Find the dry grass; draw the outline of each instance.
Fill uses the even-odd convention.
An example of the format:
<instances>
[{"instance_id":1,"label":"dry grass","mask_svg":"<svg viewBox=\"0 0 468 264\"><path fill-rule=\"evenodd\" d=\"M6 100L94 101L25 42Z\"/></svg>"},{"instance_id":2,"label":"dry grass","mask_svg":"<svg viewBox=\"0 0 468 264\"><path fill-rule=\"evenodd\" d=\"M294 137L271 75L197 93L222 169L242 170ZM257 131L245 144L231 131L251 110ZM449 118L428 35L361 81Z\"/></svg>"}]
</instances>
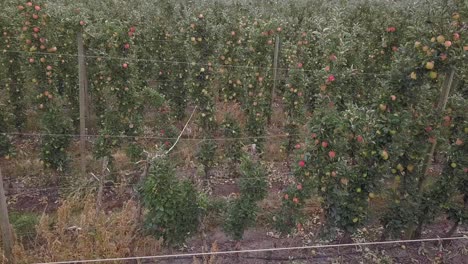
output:
<instances>
[{"instance_id":1,"label":"dry grass","mask_svg":"<svg viewBox=\"0 0 468 264\"><path fill-rule=\"evenodd\" d=\"M277 162L284 161L286 157L286 153L283 149L282 145L285 140L285 138L271 138L266 141L265 145L265 149L264 160L266 161L270 161Z\"/></svg>"},{"instance_id":2,"label":"dry grass","mask_svg":"<svg viewBox=\"0 0 468 264\"><path fill-rule=\"evenodd\" d=\"M217 260L216 255L206 255L208 256L204 256L201 258L201 262L198 258L194 257L193 258L193 264L214 264L219 263ZM212 253L214 252L218 252L219 250L217 242L216 241L212 244L210 252Z\"/></svg>"},{"instance_id":3,"label":"dry grass","mask_svg":"<svg viewBox=\"0 0 468 264\"><path fill-rule=\"evenodd\" d=\"M96 213L94 197L89 196L84 200L77 198L71 198L65 201L58 209L56 218L47 215L43 215L37 227L37 245L30 249L26 250L19 243L15 249L15 254L20 263L45 262L69 260L77 260L101 258L109 258L124 257L160 252L160 243L152 238L140 236L138 232L139 223L137 223L138 211L136 204L132 201L128 201L121 210L112 214Z\"/></svg>"},{"instance_id":4,"label":"dry grass","mask_svg":"<svg viewBox=\"0 0 468 264\"><path fill-rule=\"evenodd\" d=\"M183 140L178 143L177 147L173 153L172 154L173 156L177 155L178 157L178 161L179 165L185 168L188 168L196 166L195 165L194 161L197 150L198 144L199 146L200 141L188 140Z\"/></svg>"},{"instance_id":5,"label":"dry grass","mask_svg":"<svg viewBox=\"0 0 468 264\"><path fill-rule=\"evenodd\" d=\"M215 116L218 123L222 123L224 119L226 114L228 113L241 124L245 124L246 120L240 104L235 102L217 102L216 105L216 109Z\"/></svg>"}]
</instances>

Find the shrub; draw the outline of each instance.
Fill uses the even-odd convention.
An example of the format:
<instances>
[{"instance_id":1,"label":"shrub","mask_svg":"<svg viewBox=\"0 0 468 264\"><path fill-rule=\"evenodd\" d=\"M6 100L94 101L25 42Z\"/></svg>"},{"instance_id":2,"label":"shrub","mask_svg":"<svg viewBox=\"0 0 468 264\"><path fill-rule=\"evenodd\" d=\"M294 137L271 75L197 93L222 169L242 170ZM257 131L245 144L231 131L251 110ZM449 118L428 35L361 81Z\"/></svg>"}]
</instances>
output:
<instances>
[{"instance_id":1,"label":"shrub","mask_svg":"<svg viewBox=\"0 0 468 264\"><path fill-rule=\"evenodd\" d=\"M229 205L227 213L227 216L224 228L228 234L230 234L234 239L239 240L241 239L246 228L252 226L255 222L257 213L259 209L257 203L266 197L267 191L267 181L265 172L265 168L258 163L254 162L249 157L243 157L241 164L241 176L239 184L240 192L240 197L232 201Z\"/></svg>"},{"instance_id":2,"label":"shrub","mask_svg":"<svg viewBox=\"0 0 468 264\"><path fill-rule=\"evenodd\" d=\"M147 231L158 239L162 238L165 244L173 246L181 244L197 230L199 221L200 211L197 200L197 192L190 182L177 180L174 168L171 166L170 161L164 158L157 158L150 166L148 178L145 180L141 189L143 204L147 211L145 215L145 224Z\"/></svg>"}]
</instances>

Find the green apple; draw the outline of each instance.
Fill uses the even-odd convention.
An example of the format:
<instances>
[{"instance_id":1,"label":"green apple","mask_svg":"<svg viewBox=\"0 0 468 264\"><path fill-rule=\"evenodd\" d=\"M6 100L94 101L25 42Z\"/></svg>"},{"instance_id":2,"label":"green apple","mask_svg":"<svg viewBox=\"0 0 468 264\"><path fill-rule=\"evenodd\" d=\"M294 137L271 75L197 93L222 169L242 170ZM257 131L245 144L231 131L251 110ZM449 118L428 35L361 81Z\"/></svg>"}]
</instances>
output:
<instances>
[{"instance_id":1,"label":"green apple","mask_svg":"<svg viewBox=\"0 0 468 264\"><path fill-rule=\"evenodd\" d=\"M436 39L438 43L442 44L443 43L445 42L445 37L443 35L439 35Z\"/></svg>"},{"instance_id":2,"label":"green apple","mask_svg":"<svg viewBox=\"0 0 468 264\"><path fill-rule=\"evenodd\" d=\"M380 103L379 108L382 112L386 111L387 107L385 104L381 104Z\"/></svg>"},{"instance_id":3,"label":"green apple","mask_svg":"<svg viewBox=\"0 0 468 264\"><path fill-rule=\"evenodd\" d=\"M388 160L389 159L389 155L387 151L385 150L384 149L381 153L381 157L385 160Z\"/></svg>"},{"instance_id":4,"label":"green apple","mask_svg":"<svg viewBox=\"0 0 468 264\"><path fill-rule=\"evenodd\" d=\"M428 62L425 64L425 68L428 70L432 70L434 67L434 62L430 61L432 62Z\"/></svg>"},{"instance_id":5,"label":"green apple","mask_svg":"<svg viewBox=\"0 0 468 264\"><path fill-rule=\"evenodd\" d=\"M401 165L403 164L398 164L396 168L397 168L397 171L398 169L401 173L404 169L405 168Z\"/></svg>"}]
</instances>

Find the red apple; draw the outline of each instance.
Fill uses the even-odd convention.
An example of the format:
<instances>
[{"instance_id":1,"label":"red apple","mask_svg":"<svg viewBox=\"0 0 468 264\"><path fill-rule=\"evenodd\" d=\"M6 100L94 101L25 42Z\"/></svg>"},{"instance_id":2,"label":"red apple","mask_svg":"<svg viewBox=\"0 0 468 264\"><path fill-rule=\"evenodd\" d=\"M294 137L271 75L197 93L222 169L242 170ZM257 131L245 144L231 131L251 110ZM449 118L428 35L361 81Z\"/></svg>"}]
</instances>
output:
<instances>
[{"instance_id":1,"label":"red apple","mask_svg":"<svg viewBox=\"0 0 468 264\"><path fill-rule=\"evenodd\" d=\"M463 141L459 138L458 137L455 143L458 147L459 146L463 145Z\"/></svg>"},{"instance_id":2,"label":"red apple","mask_svg":"<svg viewBox=\"0 0 468 264\"><path fill-rule=\"evenodd\" d=\"M328 82L334 82L336 80L334 75L329 75L327 79Z\"/></svg>"},{"instance_id":3,"label":"red apple","mask_svg":"<svg viewBox=\"0 0 468 264\"><path fill-rule=\"evenodd\" d=\"M33 32L37 33L40 32L40 28L38 27L34 27L33 30Z\"/></svg>"},{"instance_id":4,"label":"red apple","mask_svg":"<svg viewBox=\"0 0 468 264\"><path fill-rule=\"evenodd\" d=\"M33 5L32 2L27 2L26 5L30 7Z\"/></svg>"},{"instance_id":5,"label":"red apple","mask_svg":"<svg viewBox=\"0 0 468 264\"><path fill-rule=\"evenodd\" d=\"M125 70L126 69L128 68L128 64L127 63L123 63L122 66Z\"/></svg>"},{"instance_id":6,"label":"red apple","mask_svg":"<svg viewBox=\"0 0 468 264\"><path fill-rule=\"evenodd\" d=\"M302 63L298 63L297 66L298 68L302 68L303 66L303 64Z\"/></svg>"},{"instance_id":7,"label":"red apple","mask_svg":"<svg viewBox=\"0 0 468 264\"><path fill-rule=\"evenodd\" d=\"M448 56L447 55L446 53L441 53L440 56L441 60L444 61L446 60Z\"/></svg>"},{"instance_id":8,"label":"red apple","mask_svg":"<svg viewBox=\"0 0 468 264\"><path fill-rule=\"evenodd\" d=\"M427 126L425 129L426 132L428 133L432 131L432 127L431 126Z\"/></svg>"},{"instance_id":9,"label":"red apple","mask_svg":"<svg viewBox=\"0 0 468 264\"><path fill-rule=\"evenodd\" d=\"M328 146L328 142L327 141L323 141L321 145L322 145L323 148L327 148Z\"/></svg>"},{"instance_id":10,"label":"red apple","mask_svg":"<svg viewBox=\"0 0 468 264\"><path fill-rule=\"evenodd\" d=\"M20 5L16 8L19 8L17 9L21 11L24 10L24 6Z\"/></svg>"},{"instance_id":11,"label":"red apple","mask_svg":"<svg viewBox=\"0 0 468 264\"><path fill-rule=\"evenodd\" d=\"M456 41L460 39L460 34L456 32L457 33L453 33L453 40Z\"/></svg>"},{"instance_id":12,"label":"red apple","mask_svg":"<svg viewBox=\"0 0 468 264\"><path fill-rule=\"evenodd\" d=\"M302 160L298 162L299 167L304 167L305 166L305 162L306 161Z\"/></svg>"},{"instance_id":13,"label":"red apple","mask_svg":"<svg viewBox=\"0 0 468 264\"><path fill-rule=\"evenodd\" d=\"M235 36L236 34L236 32L235 31L231 31L231 36Z\"/></svg>"},{"instance_id":14,"label":"red apple","mask_svg":"<svg viewBox=\"0 0 468 264\"><path fill-rule=\"evenodd\" d=\"M136 31L136 27L132 26L131 28L130 26L130 32L134 32L133 33Z\"/></svg>"},{"instance_id":15,"label":"red apple","mask_svg":"<svg viewBox=\"0 0 468 264\"><path fill-rule=\"evenodd\" d=\"M444 42L444 46L447 48L451 47L452 46L452 42L447 40L447 41Z\"/></svg>"},{"instance_id":16,"label":"red apple","mask_svg":"<svg viewBox=\"0 0 468 264\"><path fill-rule=\"evenodd\" d=\"M42 8L38 5L37 5L33 8L37 11L40 11L41 9Z\"/></svg>"},{"instance_id":17,"label":"red apple","mask_svg":"<svg viewBox=\"0 0 468 264\"><path fill-rule=\"evenodd\" d=\"M32 18L36 20L40 17L36 14L33 14L32 17Z\"/></svg>"},{"instance_id":18,"label":"red apple","mask_svg":"<svg viewBox=\"0 0 468 264\"><path fill-rule=\"evenodd\" d=\"M317 136L317 134L316 133L312 133L311 136L311 137L315 139Z\"/></svg>"},{"instance_id":19,"label":"red apple","mask_svg":"<svg viewBox=\"0 0 468 264\"><path fill-rule=\"evenodd\" d=\"M294 203L297 204L299 203L299 199L296 197L294 197L293 200Z\"/></svg>"},{"instance_id":20,"label":"red apple","mask_svg":"<svg viewBox=\"0 0 468 264\"><path fill-rule=\"evenodd\" d=\"M50 65L49 65L45 68L49 71L53 70L52 69L52 66Z\"/></svg>"},{"instance_id":21,"label":"red apple","mask_svg":"<svg viewBox=\"0 0 468 264\"><path fill-rule=\"evenodd\" d=\"M285 194L284 197L285 200L288 200L289 199L289 195L287 194Z\"/></svg>"},{"instance_id":22,"label":"red apple","mask_svg":"<svg viewBox=\"0 0 468 264\"><path fill-rule=\"evenodd\" d=\"M329 57L330 60L332 61L336 61L337 60L337 56L335 54L331 54Z\"/></svg>"},{"instance_id":23,"label":"red apple","mask_svg":"<svg viewBox=\"0 0 468 264\"><path fill-rule=\"evenodd\" d=\"M363 137L360 135L359 134L356 138L356 140L360 143L364 142L363 141Z\"/></svg>"},{"instance_id":24,"label":"red apple","mask_svg":"<svg viewBox=\"0 0 468 264\"><path fill-rule=\"evenodd\" d=\"M130 47L130 45L131 44L128 43L124 44L124 48L127 49L131 48Z\"/></svg>"},{"instance_id":25,"label":"red apple","mask_svg":"<svg viewBox=\"0 0 468 264\"><path fill-rule=\"evenodd\" d=\"M395 95L391 95L390 97L392 101L396 101L396 96Z\"/></svg>"},{"instance_id":26,"label":"red apple","mask_svg":"<svg viewBox=\"0 0 468 264\"><path fill-rule=\"evenodd\" d=\"M302 190L302 185L300 184L297 185L297 190Z\"/></svg>"},{"instance_id":27,"label":"red apple","mask_svg":"<svg viewBox=\"0 0 468 264\"><path fill-rule=\"evenodd\" d=\"M295 149L300 149L301 147L301 145L300 144L296 144L295 147Z\"/></svg>"},{"instance_id":28,"label":"red apple","mask_svg":"<svg viewBox=\"0 0 468 264\"><path fill-rule=\"evenodd\" d=\"M34 63L35 61L35 59L33 58L29 58L29 63Z\"/></svg>"},{"instance_id":29,"label":"red apple","mask_svg":"<svg viewBox=\"0 0 468 264\"><path fill-rule=\"evenodd\" d=\"M329 153L328 154L331 159L335 158L336 154L336 152L334 151L329 151Z\"/></svg>"},{"instance_id":30,"label":"red apple","mask_svg":"<svg viewBox=\"0 0 468 264\"><path fill-rule=\"evenodd\" d=\"M332 177L336 177L337 176L337 172L336 171L332 171L331 174Z\"/></svg>"},{"instance_id":31,"label":"red apple","mask_svg":"<svg viewBox=\"0 0 468 264\"><path fill-rule=\"evenodd\" d=\"M86 25L86 22L82 20L80 20L79 24L82 26Z\"/></svg>"}]
</instances>

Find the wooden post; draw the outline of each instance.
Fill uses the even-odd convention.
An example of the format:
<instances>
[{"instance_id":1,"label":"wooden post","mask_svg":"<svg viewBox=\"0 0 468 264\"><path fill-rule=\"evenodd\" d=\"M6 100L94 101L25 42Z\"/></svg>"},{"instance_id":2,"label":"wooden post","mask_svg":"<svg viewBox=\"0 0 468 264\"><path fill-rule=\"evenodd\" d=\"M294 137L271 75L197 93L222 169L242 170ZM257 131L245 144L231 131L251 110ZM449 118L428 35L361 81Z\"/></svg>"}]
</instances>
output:
<instances>
[{"instance_id":1,"label":"wooden post","mask_svg":"<svg viewBox=\"0 0 468 264\"><path fill-rule=\"evenodd\" d=\"M455 73L455 69L453 67L448 75L447 73L442 89L441 96L438 103L437 111L436 116L440 116L445 109L451 89L453 82ZM420 191L423 186L428 171L432 163L432 158L436 149L437 141L436 139L431 145L424 160L422 174L421 178L419 179L418 188Z\"/></svg>"},{"instance_id":2,"label":"wooden post","mask_svg":"<svg viewBox=\"0 0 468 264\"><path fill-rule=\"evenodd\" d=\"M279 36L276 36L275 45L274 57L273 66L273 79L274 81L271 93L270 111L271 110L272 112L274 101L276 88L277 84L278 66L278 61L280 45L280 41ZM271 115L272 114L268 115L268 122L270 125L271 121Z\"/></svg>"},{"instance_id":3,"label":"wooden post","mask_svg":"<svg viewBox=\"0 0 468 264\"><path fill-rule=\"evenodd\" d=\"M87 80L85 55L82 34L80 31L77 35L78 51L79 80L79 93L80 125L80 166L81 171L83 178L86 174L86 111L86 94Z\"/></svg>"},{"instance_id":4,"label":"wooden post","mask_svg":"<svg viewBox=\"0 0 468 264\"><path fill-rule=\"evenodd\" d=\"M102 169L101 174L99 178L99 184L96 202L96 217L98 217L101 209L102 207L102 197L103 193L104 181L106 177L108 169L108 163L109 159L106 155L103 159Z\"/></svg>"},{"instance_id":5,"label":"wooden post","mask_svg":"<svg viewBox=\"0 0 468 264\"><path fill-rule=\"evenodd\" d=\"M448 75L446 73L446 77L442 87L441 96L440 96L436 111L436 116L438 120L445 109L451 89L453 82L455 73L455 69L453 67ZM427 177L429 169L432 163L432 158L436 149L437 139L429 146L427 153L423 162L423 166L420 177L418 180L418 193L424 193L425 189L425 184L424 184L428 177ZM423 221L426 214L422 214L418 220L418 224L413 224L408 227L406 233L406 239L413 239L420 238L423 225Z\"/></svg>"},{"instance_id":6,"label":"wooden post","mask_svg":"<svg viewBox=\"0 0 468 264\"><path fill-rule=\"evenodd\" d=\"M13 254L12 255L13 245L13 236L11 230L11 225L10 225L8 212L5 192L3 183L3 179L1 169L0 170L0 227L2 235L2 240L4 253L8 263L14 263Z\"/></svg>"}]
</instances>

